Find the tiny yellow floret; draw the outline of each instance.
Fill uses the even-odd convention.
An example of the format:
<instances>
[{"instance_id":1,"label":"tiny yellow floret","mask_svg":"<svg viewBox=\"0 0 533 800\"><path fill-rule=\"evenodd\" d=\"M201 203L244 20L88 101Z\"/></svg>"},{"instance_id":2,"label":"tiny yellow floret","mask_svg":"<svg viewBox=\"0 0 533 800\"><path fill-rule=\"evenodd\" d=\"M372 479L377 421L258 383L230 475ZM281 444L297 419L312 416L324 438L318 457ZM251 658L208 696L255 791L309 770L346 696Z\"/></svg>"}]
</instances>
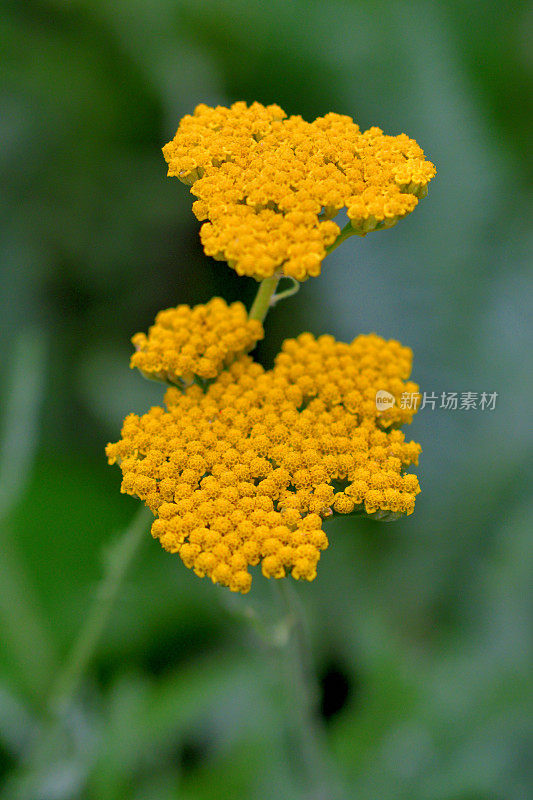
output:
<instances>
[{"instance_id":1,"label":"tiny yellow floret","mask_svg":"<svg viewBox=\"0 0 533 800\"><path fill-rule=\"evenodd\" d=\"M301 281L320 274L322 261L340 233L339 227L333 220L341 209L345 209L354 231L363 236L372 231L391 227L416 207L418 200L426 195L428 184L435 174L435 166L426 159L420 146L406 135L389 136L376 126L362 133L350 116L330 113L309 123L298 116L289 116L277 105L237 102L230 107L200 105L181 120L176 135L163 149L169 176L175 176L191 187L191 193L197 198L192 207L202 224L201 238L206 254L225 261L241 275L252 276L259 280L279 273Z\"/></svg>"},{"instance_id":2,"label":"tiny yellow floret","mask_svg":"<svg viewBox=\"0 0 533 800\"><path fill-rule=\"evenodd\" d=\"M121 441L106 446L109 463L119 462L123 473L121 491L142 499L156 516L151 532L170 553L178 553L186 566L235 592L248 592L252 579L248 568L260 563L263 575L277 580L289 574L295 579L314 580L321 552L329 546L322 522L333 514L365 513L379 519L412 513L419 487L416 475L404 474L407 466L417 463L420 445L406 441L398 426L410 422L416 410L400 407L401 393L419 390L409 379L412 351L393 340L387 341L373 334L356 338L352 343L337 342L332 336L317 337L307 333L285 341L272 369L267 371L245 354L238 357L203 391L199 385L168 389L165 396L166 409L155 407L142 416L130 415L124 421ZM387 391L398 401L385 411L377 410L375 399L377 390Z\"/></svg>"},{"instance_id":3,"label":"tiny yellow floret","mask_svg":"<svg viewBox=\"0 0 533 800\"><path fill-rule=\"evenodd\" d=\"M139 369L145 377L181 385L191 383L195 377L206 380L214 378L242 354L249 352L264 335L262 322L249 319L244 305L238 301L229 305L221 298L215 297L206 304L194 306L182 305L159 312L148 334L138 333L131 338L137 351L131 356L130 367Z\"/></svg>"}]
</instances>

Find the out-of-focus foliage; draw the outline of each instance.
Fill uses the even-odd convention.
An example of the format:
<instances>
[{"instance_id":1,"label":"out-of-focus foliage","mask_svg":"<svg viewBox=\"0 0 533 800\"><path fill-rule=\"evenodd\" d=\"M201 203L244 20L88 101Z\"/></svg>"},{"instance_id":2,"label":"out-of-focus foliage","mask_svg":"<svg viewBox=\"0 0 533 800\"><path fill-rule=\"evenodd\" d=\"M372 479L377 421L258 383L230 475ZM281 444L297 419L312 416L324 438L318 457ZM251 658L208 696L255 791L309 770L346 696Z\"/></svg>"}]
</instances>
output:
<instances>
[{"instance_id":1,"label":"out-of-focus foliage","mask_svg":"<svg viewBox=\"0 0 533 800\"><path fill-rule=\"evenodd\" d=\"M360 125L416 137L439 170L426 201L406 220L389 232L346 243L327 259L322 275L272 312L257 356L268 365L283 339L306 329L347 339L369 330L400 339L415 350L414 378L429 392L499 392L495 411L421 410L411 431L424 448L419 472L423 489L414 516L393 525L342 521L335 524L316 582L296 587L308 611L330 743L352 797L374 800L520 800L532 794L531 747L531 536L533 505L529 494L532 388L526 353L531 344L530 193L526 140L531 114L531 3L286 1L282 2L135 0L15 0L2 4L1 232L3 437L0 582L0 768L6 777L14 771L50 681L76 632L101 575L101 551L134 512L135 503L119 494L119 471L106 466L102 447L117 436L123 415L161 401L161 390L128 370L129 335L150 325L157 310L179 302L202 303L214 294L250 302L256 285L202 254L186 188L166 176L160 148L174 134L179 118L200 102L227 104L237 99L274 102L309 119L331 110L352 115ZM66 739L40 783L39 800L141 800L294 797L280 733L282 712L273 659L225 604L224 593L193 575L147 537L83 687ZM266 590L254 581L253 603L267 605Z\"/></svg>"}]
</instances>

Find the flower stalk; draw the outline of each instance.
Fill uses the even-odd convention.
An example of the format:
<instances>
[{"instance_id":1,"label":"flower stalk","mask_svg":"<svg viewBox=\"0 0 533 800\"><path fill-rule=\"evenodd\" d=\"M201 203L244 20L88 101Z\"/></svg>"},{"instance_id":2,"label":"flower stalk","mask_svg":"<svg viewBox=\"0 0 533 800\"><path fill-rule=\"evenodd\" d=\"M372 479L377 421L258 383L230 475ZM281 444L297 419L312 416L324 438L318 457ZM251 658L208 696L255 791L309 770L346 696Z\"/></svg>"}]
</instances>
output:
<instances>
[{"instance_id":1,"label":"flower stalk","mask_svg":"<svg viewBox=\"0 0 533 800\"><path fill-rule=\"evenodd\" d=\"M318 716L318 689L312 667L312 657L307 634L307 626L303 609L294 589L286 579L270 581L277 604L282 616L282 635L270 639L277 647L282 657L283 667L282 673L287 711L287 732L291 741L291 765L305 788L309 800L342 800L342 795L329 761L327 745ZM276 288L281 276L277 275L262 281L248 317L263 322L269 310L277 301L293 295L299 289L299 283L276 295ZM263 636L262 626L258 628L258 621L254 615L244 614Z\"/></svg>"},{"instance_id":2,"label":"flower stalk","mask_svg":"<svg viewBox=\"0 0 533 800\"><path fill-rule=\"evenodd\" d=\"M143 504L137 510L130 524L114 544L107 555L105 573L84 621L83 625L62 669L59 673L49 698L47 712L52 716L59 715L69 707L73 700L82 678L99 642L126 575L145 537L151 516L147 508Z\"/></svg>"},{"instance_id":3,"label":"flower stalk","mask_svg":"<svg viewBox=\"0 0 533 800\"><path fill-rule=\"evenodd\" d=\"M326 255L328 255L332 252L341 244L347 239L353 235L358 235L362 237L364 234L359 231L355 230L349 221L342 229L337 237L332 244L326 247Z\"/></svg>"},{"instance_id":4,"label":"flower stalk","mask_svg":"<svg viewBox=\"0 0 533 800\"><path fill-rule=\"evenodd\" d=\"M249 320L257 320L263 322L271 306L272 300L281 276L279 273L264 279L260 283L259 288L250 310L249 315Z\"/></svg>"},{"instance_id":5,"label":"flower stalk","mask_svg":"<svg viewBox=\"0 0 533 800\"><path fill-rule=\"evenodd\" d=\"M282 579L271 581L276 600L286 621L287 635L278 643L283 659L283 678L288 712L286 716L289 735L292 743L291 754L294 761L294 767L300 776L310 800L341 800L343 794L332 768L328 754L327 744L318 714L318 689L312 667L312 657L308 641L306 621L300 601L289 581Z\"/></svg>"}]
</instances>

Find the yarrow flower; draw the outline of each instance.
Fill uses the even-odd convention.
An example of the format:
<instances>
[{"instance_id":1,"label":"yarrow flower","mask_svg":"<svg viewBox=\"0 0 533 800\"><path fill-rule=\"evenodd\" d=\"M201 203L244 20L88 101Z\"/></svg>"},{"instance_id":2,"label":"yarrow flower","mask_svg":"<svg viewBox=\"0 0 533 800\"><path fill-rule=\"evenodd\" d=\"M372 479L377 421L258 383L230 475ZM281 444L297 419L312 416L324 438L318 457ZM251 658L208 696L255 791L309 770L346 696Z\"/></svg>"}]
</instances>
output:
<instances>
[{"instance_id":1,"label":"yarrow flower","mask_svg":"<svg viewBox=\"0 0 533 800\"><path fill-rule=\"evenodd\" d=\"M195 377L205 380L214 378L239 356L250 351L264 335L263 327L260 321L249 319L245 306L238 301L229 305L221 298L215 296L207 304L193 306L182 305L159 312L148 334L138 333L131 338L137 351L131 356L130 367L139 369L145 377L181 385L191 383Z\"/></svg>"},{"instance_id":2,"label":"yarrow flower","mask_svg":"<svg viewBox=\"0 0 533 800\"><path fill-rule=\"evenodd\" d=\"M416 207L418 200L426 195L428 182L436 175L434 165L426 159L420 146L406 135L388 136L375 126L362 133L350 116L329 113L309 124L299 116L289 116L278 106L239 102L229 108L201 105L182 119L174 139L163 148L169 176L175 176L191 187L192 194L198 198L193 204L194 214L202 221L201 238L206 254L226 262L240 274L262 279L278 273L301 281L320 274L322 261L340 233L340 228L333 219L341 209L345 208L354 232L360 235L392 226Z\"/></svg>"},{"instance_id":3,"label":"yarrow flower","mask_svg":"<svg viewBox=\"0 0 533 800\"><path fill-rule=\"evenodd\" d=\"M350 344L338 342L331 336L315 337L308 333L285 341L272 369L266 371L246 355L241 355L204 390L199 386L168 388L165 397L166 410L157 406L141 417L131 413L124 422L121 441L106 446L109 463L119 462L123 475L121 491L141 498L156 516L151 532L168 552L178 553L186 566L233 591L247 593L253 580L248 567L260 564L265 577L281 578L290 573L294 579L314 580L321 551L329 545L322 521L335 514L366 514L377 519L411 514L419 488L417 477L404 471L417 461L421 446L407 441L397 426L410 422L415 410L400 408L401 393L417 391L417 385L408 381L413 353L395 341L386 341L375 335L359 336ZM376 408L376 392L387 390L397 402L383 413Z\"/></svg>"},{"instance_id":4,"label":"yarrow flower","mask_svg":"<svg viewBox=\"0 0 533 800\"><path fill-rule=\"evenodd\" d=\"M405 135L387 136L377 127L362 133L350 117L331 113L308 124L299 116L288 117L280 107L240 103L229 108L201 106L181 121L176 136L163 150L171 174L192 187L194 214L204 222L200 234L206 254L225 261L239 273L263 280L248 315L242 303L227 304L220 297L193 308L183 305L160 312L148 334L136 333L131 364L145 375L168 383L164 406L125 419L120 440L106 447L109 463L120 463L123 477L120 491L141 498L153 513L152 535L198 575L245 594L253 583L250 568L259 565L265 577L314 580L321 553L329 545L323 522L336 514L364 515L387 521L412 513L419 488L417 477L406 470L418 461L421 446L406 439L399 426L410 423L417 408L404 407L402 396L419 392L409 379L412 361L411 349L371 333L343 344L327 334L316 338L309 332L285 341L271 370L265 370L248 355L263 334L262 321L271 306L293 293L299 282L319 274L323 258L352 232L361 235L391 226L415 208L436 171L416 142ZM344 207L350 221L342 233L333 218ZM277 295L276 288L281 276L293 278L293 287Z\"/></svg>"}]
</instances>

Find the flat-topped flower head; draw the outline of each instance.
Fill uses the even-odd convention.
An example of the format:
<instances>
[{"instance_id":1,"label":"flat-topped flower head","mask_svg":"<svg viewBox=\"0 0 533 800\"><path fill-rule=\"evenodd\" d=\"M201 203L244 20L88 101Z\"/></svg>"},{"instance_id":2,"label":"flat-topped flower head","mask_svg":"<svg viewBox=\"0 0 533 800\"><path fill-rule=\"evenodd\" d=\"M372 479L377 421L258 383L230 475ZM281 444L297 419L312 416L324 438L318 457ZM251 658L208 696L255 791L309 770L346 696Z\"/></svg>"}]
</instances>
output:
<instances>
[{"instance_id":1,"label":"flat-topped flower head","mask_svg":"<svg viewBox=\"0 0 533 800\"><path fill-rule=\"evenodd\" d=\"M124 422L121 441L107 446L109 463L119 462L123 473L122 491L141 498L155 514L152 533L170 553L178 553L186 566L234 591L247 592L253 580L248 567L260 564L265 577L282 578L289 572L295 579L314 580L321 552L329 545L322 521L335 514L366 514L376 518L393 518L412 513L419 488L417 477L404 471L417 461L421 446L407 441L397 425L410 421L413 412L396 407L382 414L375 406L376 391L389 391L398 402L403 391L416 391L416 384L406 383L411 367L411 351L394 341L386 341L374 335L357 337L351 344L337 343L333 337L306 334L285 342L272 370L266 371L248 356L241 356L204 391L198 386L168 389L165 398L167 409L156 407L143 416L129 415Z\"/></svg>"},{"instance_id":2,"label":"flat-topped flower head","mask_svg":"<svg viewBox=\"0 0 533 800\"><path fill-rule=\"evenodd\" d=\"M301 281L320 274L322 261L341 231L333 219L341 209L345 209L355 232L364 235L368 232L390 227L415 208L435 173L434 165L425 159L423 151L415 141L404 134L388 137L376 126L362 133L350 117L332 113L308 123L299 116L288 117L280 107L238 102L229 108L201 105L182 119L174 139L163 148L169 174L191 186L191 193L198 198L193 205L194 214L202 221L201 238L206 254L225 261L240 274L262 279L278 273Z\"/></svg>"},{"instance_id":3,"label":"flat-topped flower head","mask_svg":"<svg viewBox=\"0 0 533 800\"><path fill-rule=\"evenodd\" d=\"M239 356L250 351L264 335L261 322L249 319L244 305L238 301L229 305L221 298L210 299L207 304L194 306L182 305L159 312L148 334L138 333L131 339L137 351L132 355L130 364L132 368L138 368L146 377L180 385L191 383L194 378L213 379Z\"/></svg>"}]
</instances>

